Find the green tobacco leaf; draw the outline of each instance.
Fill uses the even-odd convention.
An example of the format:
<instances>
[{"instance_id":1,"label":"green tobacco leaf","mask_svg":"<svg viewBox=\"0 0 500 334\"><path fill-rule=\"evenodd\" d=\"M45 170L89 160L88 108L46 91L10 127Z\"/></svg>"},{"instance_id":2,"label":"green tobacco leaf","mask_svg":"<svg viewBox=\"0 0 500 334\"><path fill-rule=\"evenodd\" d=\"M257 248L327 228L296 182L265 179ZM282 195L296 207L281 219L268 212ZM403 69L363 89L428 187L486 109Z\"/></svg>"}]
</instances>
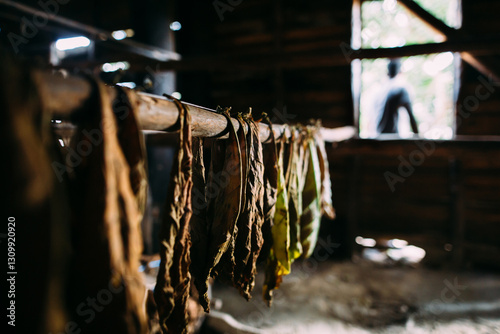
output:
<instances>
[{"instance_id":1,"label":"green tobacco leaf","mask_svg":"<svg viewBox=\"0 0 500 334\"><path fill-rule=\"evenodd\" d=\"M289 236L290 235L288 205L288 199L283 168L283 152L284 144L282 140L278 156L278 175L277 192L276 209L271 230L273 243L269 254L266 266L266 274L263 291L264 298L270 305L272 298L272 290L278 288L283 276L289 274L291 265L289 250L290 243Z\"/></svg>"},{"instance_id":2,"label":"green tobacco leaf","mask_svg":"<svg viewBox=\"0 0 500 334\"><path fill-rule=\"evenodd\" d=\"M301 144L296 130L292 130L292 135L290 139L289 160L287 178L287 191L289 199L289 215L290 237L290 245L289 249L290 261L293 261L301 256L303 250L300 241L300 218L302 214L302 209L301 172L302 172L299 148Z\"/></svg>"},{"instance_id":3,"label":"green tobacco leaf","mask_svg":"<svg viewBox=\"0 0 500 334\"><path fill-rule=\"evenodd\" d=\"M309 137L305 142L306 155L307 157L306 163L307 167L302 195L303 206L303 211L300 220L301 231L300 232L301 242L303 249L303 257L306 258L310 257L313 251L317 241L321 218L321 172L317 152L314 141Z\"/></svg>"}]
</instances>

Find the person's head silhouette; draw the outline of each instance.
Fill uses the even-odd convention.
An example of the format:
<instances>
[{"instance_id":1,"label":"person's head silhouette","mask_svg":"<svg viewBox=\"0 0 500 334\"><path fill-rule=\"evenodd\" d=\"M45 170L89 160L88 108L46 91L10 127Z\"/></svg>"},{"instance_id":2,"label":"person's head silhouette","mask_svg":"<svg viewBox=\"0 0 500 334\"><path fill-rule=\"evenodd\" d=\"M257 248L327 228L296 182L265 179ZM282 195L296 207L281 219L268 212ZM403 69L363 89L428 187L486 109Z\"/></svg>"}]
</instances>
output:
<instances>
[{"instance_id":1,"label":"person's head silhouette","mask_svg":"<svg viewBox=\"0 0 500 334\"><path fill-rule=\"evenodd\" d=\"M391 79L395 77L400 73L401 69L401 62L399 58L395 58L397 59L391 59L388 64L388 75Z\"/></svg>"}]
</instances>

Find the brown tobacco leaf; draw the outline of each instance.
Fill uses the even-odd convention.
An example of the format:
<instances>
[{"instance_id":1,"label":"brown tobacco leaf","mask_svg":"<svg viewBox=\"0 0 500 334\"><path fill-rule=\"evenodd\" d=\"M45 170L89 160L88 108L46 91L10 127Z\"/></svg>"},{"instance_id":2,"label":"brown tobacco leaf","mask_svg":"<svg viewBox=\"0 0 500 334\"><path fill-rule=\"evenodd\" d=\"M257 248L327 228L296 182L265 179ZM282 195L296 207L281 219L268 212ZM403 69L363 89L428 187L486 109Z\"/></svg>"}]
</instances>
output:
<instances>
[{"instance_id":1,"label":"brown tobacco leaf","mask_svg":"<svg viewBox=\"0 0 500 334\"><path fill-rule=\"evenodd\" d=\"M199 241L207 243L203 246L203 250L200 245L200 258L196 260L192 267L192 271L197 272L198 279L195 283L197 288L199 301L206 312L209 312L209 307L210 301L208 297L209 276L206 271L207 262L209 261L208 252L208 247L211 228L213 222L211 217L214 217L215 207L215 200L221 187L225 187L227 185L228 179L222 177L226 175L223 171L225 155L225 145L224 141L216 140L214 139L211 144L210 165L205 189L206 211L205 222L206 220L206 241ZM202 210L199 215L203 214ZM198 252L196 252L196 256L198 256Z\"/></svg>"},{"instance_id":2,"label":"brown tobacco leaf","mask_svg":"<svg viewBox=\"0 0 500 334\"><path fill-rule=\"evenodd\" d=\"M2 118L0 129L2 140L0 144L0 153L2 157L2 190L9 194L2 199L2 213L5 231L15 229L22 242L18 239L17 260L20 279L16 283L16 304L20 309L24 304L30 315L27 321L18 316L15 333L57 333L64 332L68 322L65 306L67 270L69 266L70 252L69 243L71 239L67 198L66 185L55 177L65 175L66 169L57 170L53 169L55 161L61 166L57 143L51 132L50 113L42 108L41 99L29 68L12 57L3 55L7 48L1 48L0 53L0 107ZM7 241L14 241L4 233L1 244L7 252Z\"/></svg>"},{"instance_id":3,"label":"brown tobacco leaf","mask_svg":"<svg viewBox=\"0 0 500 334\"><path fill-rule=\"evenodd\" d=\"M129 175L130 183L136 202L139 213L139 217L133 226L123 224L121 231L125 246L125 255L130 264L139 263L139 257L142 253L141 223L146 204L147 188L147 179L145 161L145 146L143 136L140 130L137 117L136 102L136 97L129 91L117 86L117 95L113 107L117 122L117 133L119 142L123 150L124 156L129 167Z\"/></svg>"},{"instance_id":4,"label":"brown tobacco leaf","mask_svg":"<svg viewBox=\"0 0 500 334\"><path fill-rule=\"evenodd\" d=\"M107 333L111 332L130 333L143 333L147 331L146 317L144 307L145 288L138 270L142 241L140 237L140 214L130 182L130 171L118 139L116 119L113 113L107 87L99 81L96 85L98 107L94 106L82 111L78 129L72 144L77 149L83 147L92 148L82 154L80 162L72 170L70 187L71 208L73 212L73 270L68 291L71 291L68 305L70 310L78 310L78 305L89 296L98 296L104 290L112 295L113 301L97 314L92 322L85 324L78 322L82 333ZM75 320L81 320L81 314L73 314ZM131 247L132 242L138 243Z\"/></svg>"},{"instance_id":5,"label":"brown tobacco leaf","mask_svg":"<svg viewBox=\"0 0 500 334\"><path fill-rule=\"evenodd\" d=\"M207 196L209 197L208 218L210 220L209 229L209 240L208 245L207 260L203 275L205 278L205 284L200 290L200 302L206 311L209 312L208 281L210 277L216 278L217 274L214 269L228 249L233 239L234 231L241 209L241 204L243 177L241 159L241 151L237 135L227 109L223 114L227 119L229 131L229 137L223 144L215 142L212 148L212 160L210 178L210 182L207 189ZM223 164L221 169L220 163L224 154Z\"/></svg>"},{"instance_id":6,"label":"brown tobacco leaf","mask_svg":"<svg viewBox=\"0 0 500 334\"><path fill-rule=\"evenodd\" d=\"M247 136L247 142L250 162L247 182L246 210L248 227L250 228L248 239L249 244L243 249L241 257L245 259L248 251L248 256L245 267L241 271L237 269L234 277L238 279L235 283L239 289L241 294L248 300L252 297L250 294L255 284L255 276L257 272L256 265L263 244L262 227L264 220L264 168L262 146L260 139L258 125L252 120L251 115L246 118L249 129ZM239 253L237 259L239 259Z\"/></svg>"},{"instance_id":7,"label":"brown tobacco leaf","mask_svg":"<svg viewBox=\"0 0 500 334\"><path fill-rule=\"evenodd\" d=\"M203 138L193 138L193 177L192 200L193 214L190 223L191 238L192 242L191 251L191 262L190 271L193 277L196 288L199 292L203 289L205 280L203 276L203 269L207 260L208 238L207 202L206 191L205 168L203 154Z\"/></svg>"},{"instance_id":8,"label":"brown tobacco leaf","mask_svg":"<svg viewBox=\"0 0 500 334\"><path fill-rule=\"evenodd\" d=\"M179 122L180 126L179 139L179 147L174 162L166 201L165 214L160 227L160 254L161 260L154 295L158 310L161 328L163 333L186 333L188 324L187 304L190 288L190 275L189 271L190 259L189 252L190 248L189 223L191 216L192 162L192 142L190 122L190 114L180 102L174 99L179 111Z\"/></svg>"},{"instance_id":9,"label":"brown tobacco leaf","mask_svg":"<svg viewBox=\"0 0 500 334\"><path fill-rule=\"evenodd\" d=\"M243 250L248 246L250 252L250 242L249 244L250 230L248 227L248 215L244 213L246 212L245 203L247 182L242 182L242 193L240 207L240 213L237 221L235 225L233 235L229 244L228 248L217 265L214 269L215 275L219 280L229 284L233 284L234 278L234 272L238 261L239 267L244 267L248 258L248 254ZM239 145L240 145L241 159L242 180L247 180L249 168L247 137L246 138L245 130L246 124L239 113L237 116L239 126L237 133ZM238 254L235 253L238 247Z\"/></svg>"},{"instance_id":10,"label":"brown tobacco leaf","mask_svg":"<svg viewBox=\"0 0 500 334\"><path fill-rule=\"evenodd\" d=\"M332 187L329 170L329 165L325 147L325 143L318 129L314 136L317 152L321 174L321 211L323 215L330 219L335 219L335 211L332 202Z\"/></svg>"},{"instance_id":11,"label":"brown tobacco leaf","mask_svg":"<svg viewBox=\"0 0 500 334\"><path fill-rule=\"evenodd\" d=\"M130 169L130 181L132 189L137 201L138 207L142 216L145 210L147 195L147 179L145 149L144 137L139 126L138 120L137 101L136 97L131 90L117 87L117 92L116 101L113 105L114 110L118 125L118 137L120 144L124 150L124 155Z\"/></svg>"},{"instance_id":12,"label":"brown tobacco leaf","mask_svg":"<svg viewBox=\"0 0 500 334\"><path fill-rule=\"evenodd\" d=\"M264 242L261 252L261 258L267 259L268 255L273 243L272 234L272 228L276 207L278 180L278 170L277 147L271 122L269 122L270 132L270 137L271 143L263 145L264 177L264 222L262 226L262 231Z\"/></svg>"}]
</instances>

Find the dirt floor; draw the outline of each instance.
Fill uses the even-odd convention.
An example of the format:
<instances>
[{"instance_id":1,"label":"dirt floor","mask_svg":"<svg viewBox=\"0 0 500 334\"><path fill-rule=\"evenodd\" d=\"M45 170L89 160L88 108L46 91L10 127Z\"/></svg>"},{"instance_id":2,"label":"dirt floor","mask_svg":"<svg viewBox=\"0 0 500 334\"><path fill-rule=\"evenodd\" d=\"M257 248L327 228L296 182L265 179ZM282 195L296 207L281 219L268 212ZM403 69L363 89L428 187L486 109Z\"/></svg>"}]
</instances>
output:
<instances>
[{"instance_id":1,"label":"dirt floor","mask_svg":"<svg viewBox=\"0 0 500 334\"><path fill-rule=\"evenodd\" d=\"M263 275L259 274L251 302L246 302L234 288L219 284L213 286L214 311L207 319L205 329L218 328L218 332L233 333L291 333L412 333L500 333L500 274L475 272L458 272L399 266L385 266L361 260L356 263L349 262L309 261L294 263L291 275L285 277L280 289L276 292L272 306L268 308L261 298Z\"/></svg>"}]
</instances>

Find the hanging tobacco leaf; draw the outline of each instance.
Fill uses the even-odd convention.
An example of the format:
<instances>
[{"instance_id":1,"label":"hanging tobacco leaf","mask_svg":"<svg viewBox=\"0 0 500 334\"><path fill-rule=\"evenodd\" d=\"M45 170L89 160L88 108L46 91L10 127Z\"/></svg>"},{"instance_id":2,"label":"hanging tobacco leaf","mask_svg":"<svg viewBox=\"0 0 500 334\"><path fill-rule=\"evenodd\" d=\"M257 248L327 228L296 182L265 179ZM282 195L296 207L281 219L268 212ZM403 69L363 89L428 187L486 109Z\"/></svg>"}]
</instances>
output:
<instances>
[{"instance_id":1,"label":"hanging tobacco leaf","mask_svg":"<svg viewBox=\"0 0 500 334\"><path fill-rule=\"evenodd\" d=\"M97 314L94 321L80 325L81 333L100 333L109 332L132 333L144 333L147 329L144 305L145 288L138 269L142 243L140 235L140 222L141 216L130 182L130 171L124 154L118 140L116 119L111 107L111 100L108 93L108 87L98 81L95 85L96 94L92 102L99 102L98 106L93 105L78 115L78 129L74 138L71 142L74 147L91 147L88 153L81 156L80 163L73 167L70 177L70 197L73 216L73 270L68 291L71 291L69 309L76 309L80 302L89 296L94 296L104 289L113 291L113 301ZM82 315L74 314L76 320Z\"/></svg>"},{"instance_id":2,"label":"hanging tobacco leaf","mask_svg":"<svg viewBox=\"0 0 500 334\"><path fill-rule=\"evenodd\" d=\"M278 177L277 192L276 209L271 230L273 243L271 248L266 266L266 275L263 290L264 298L270 305L272 300L272 291L279 287L282 280L282 276L289 274L291 265L289 253L290 240L289 239L290 234L288 206L288 198L286 189L285 178L283 171L284 138L282 138L278 153Z\"/></svg>"},{"instance_id":3,"label":"hanging tobacco leaf","mask_svg":"<svg viewBox=\"0 0 500 334\"><path fill-rule=\"evenodd\" d=\"M290 256L290 260L293 261L301 256L302 252L302 247L300 241L300 218L302 214L302 171L300 152L299 148L301 144L299 135L295 129L292 129L289 144L289 158L287 178L287 193L289 197L289 204L290 246L289 250Z\"/></svg>"},{"instance_id":4,"label":"hanging tobacco leaf","mask_svg":"<svg viewBox=\"0 0 500 334\"><path fill-rule=\"evenodd\" d=\"M130 181L133 192L136 198L137 204L142 217L145 211L147 195L147 181L145 149L144 137L139 126L138 120L137 101L136 97L131 90L117 87L117 92L116 101L113 105L118 127L118 139L122 148L126 159L130 169Z\"/></svg>"},{"instance_id":5,"label":"hanging tobacco leaf","mask_svg":"<svg viewBox=\"0 0 500 334\"><path fill-rule=\"evenodd\" d=\"M310 134L307 134L307 138L304 142L306 153L305 165L307 166L302 194L303 210L300 220L300 235L304 258L308 258L312 253L316 244L321 220L321 173L315 144L313 139Z\"/></svg>"},{"instance_id":6,"label":"hanging tobacco leaf","mask_svg":"<svg viewBox=\"0 0 500 334\"><path fill-rule=\"evenodd\" d=\"M217 274L214 269L228 249L233 239L236 224L241 210L241 206L243 175L241 160L241 151L237 135L227 108L222 114L226 117L229 131L229 138L222 143L214 142L212 149L212 160L207 193L209 204L208 208L209 230L209 238L207 256L207 261L204 269L203 276L205 279L204 285L200 289L200 302L207 313L209 310L208 285L208 281L210 277L216 278Z\"/></svg>"},{"instance_id":7,"label":"hanging tobacco leaf","mask_svg":"<svg viewBox=\"0 0 500 334\"><path fill-rule=\"evenodd\" d=\"M189 271L190 259L190 246L189 223L191 216L192 164L192 142L189 111L177 100L172 98L179 111L179 122L180 126L179 137L179 148L175 157L166 201L165 214L160 227L160 254L161 260L154 295L158 310L161 328L163 333L186 333L188 324L187 302L190 288L190 275Z\"/></svg>"},{"instance_id":8,"label":"hanging tobacco leaf","mask_svg":"<svg viewBox=\"0 0 500 334\"><path fill-rule=\"evenodd\" d=\"M203 277L203 269L207 260L208 238L207 202L206 193L205 168L203 153L203 138L193 138L193 177L192 200L192 206L193 212L190 223L190 231L192 243L191 250L191 262L190 271L193 278L197 291L203 290L205 282L205 277Z\"/></svg>"},{"instance_id":9,"label":"hanging tobacco leaf","mask_svg":"<svg viewBox=\"0 0 500 334\"><path fill-rule=\"evenodd\" d=\"M59 144L51 130L50 111L43 108L43 99L49 97L43 94L43 85L37 87L34 74L28 65L10 55L7 48L1 48L0 53L0 112L2 120L0 124L1 141L0 146L0 153L2 157L2 189L7 195L2 200L3 231L10 230L14 227L18 237L16 264L9 261L9 266L14 265L19 272L15 296L18 309L25 308L30 317L25 320L19 314L12 333L57 333L65 331L69 320L65 303L67 271L70 266L71 251L69 245L71 240L66 185L63 181L67 175L59 153ZM7 234L2 234L2 248L7 254L7 242L12 247L12 238L7 239ZM58 169L54 168L56 163L62 168ZM11 320L7 312L7 322Z\"/></svg>"},{"instance_id":10,"label":"hanging tobacco leaf","mask_svg":"<svg viewBox=\"0 0 500 334\"><path fill-rule=\"evenodd\" d=\"M277 147L272 126L272 124L266 114L263 115L267 120L269 124L270 134L270 143L263 145L264 177L264 221L262 227L262 233L264 241L261 251L261 258L267 261L268 255L273 244L272 237L272 229L276 206L278 179L278 160Z\"/></svg>"},{"instance_id":11,"label":"hanging tobacco leaf","mask_svg":"<svg viewBox=\"0 0 500 334\"><path fill-rule=\"evenodd\" d=\"M235 285L243 296L248 300L252 297L250 294L255 284L256 264L263 242L262 231L261 231L264 220L264 169L262 149L259 133L259 129L256 123L254 122L250 113L245 115L245 121L249 129L246 142L248 148L247 153L249 163L248 168L248 176L246 180L246 201L243 212L243 217L240 219L243 223L239 228L237 247L235 255L238 262L235 271Z\"/></svg>"},{"instance_id":12,"label":"hanging tobacco leaf","mask_svg":"<svg viewBox=\"0 0 500 334\"><path fill-rule=\"evenodd\" d=\"M317 150L318 159L321 173L321 213L330 219L335 219L335 211L332 202L332 187L329 170L329 165L325 147L325 143L318 128L315 133L314 138Z\"/></svg>"},{"instance_id":13,"label":"hanging tobacco leaf","mask_svg":"<svg viewBox=\"0 0 500 334\"><path fill-rule=\"evenodd\" d=\"M248 210L245 205L247 182L242 182L242 191L240 207L240 213L237 221L235 225L233 234L227 250L224 254L219 262L214 269L214 273L220 281L230 284L234 284L235 279L234 274L237 263L240 271L246 263L250 249L250 229L248 225ZM249 165L247 140L245 132L246 125L241 114L238 113L236 117L239 124L237 132L238 142L240 146L241 162L242 180L246 181L248 178ZM248 253L244 250L248 247Z\"/></svg>"}]
</instances>

